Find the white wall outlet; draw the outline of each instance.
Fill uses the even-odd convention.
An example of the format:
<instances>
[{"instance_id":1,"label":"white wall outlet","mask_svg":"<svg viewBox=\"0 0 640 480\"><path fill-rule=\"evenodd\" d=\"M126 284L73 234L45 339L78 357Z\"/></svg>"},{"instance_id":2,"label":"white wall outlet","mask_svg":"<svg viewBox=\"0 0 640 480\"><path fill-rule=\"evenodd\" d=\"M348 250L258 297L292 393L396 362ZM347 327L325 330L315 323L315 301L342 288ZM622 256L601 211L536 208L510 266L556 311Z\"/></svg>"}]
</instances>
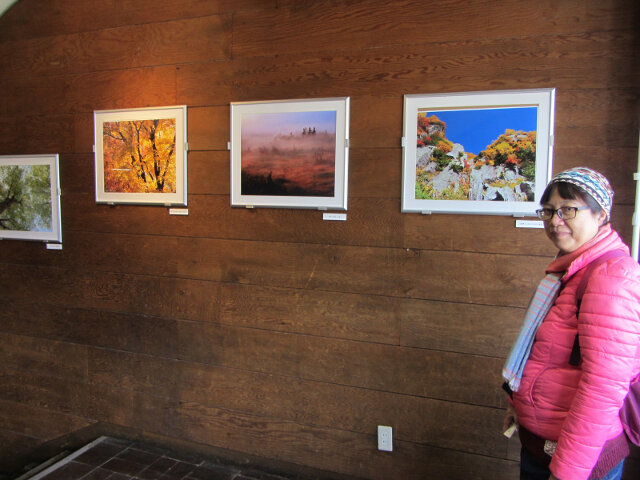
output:
<instances>
[{"instance_id":1,"label":"white wall outlet","mask_svg":"<svg viewBox=\"0 0 640 480\"><path fill-rule=\"evenodd\" d=\"M385 451L393 451L392 431L392 427L388 426L384 426L378 425L378 450Z\"/></svg>"}]
</instances>

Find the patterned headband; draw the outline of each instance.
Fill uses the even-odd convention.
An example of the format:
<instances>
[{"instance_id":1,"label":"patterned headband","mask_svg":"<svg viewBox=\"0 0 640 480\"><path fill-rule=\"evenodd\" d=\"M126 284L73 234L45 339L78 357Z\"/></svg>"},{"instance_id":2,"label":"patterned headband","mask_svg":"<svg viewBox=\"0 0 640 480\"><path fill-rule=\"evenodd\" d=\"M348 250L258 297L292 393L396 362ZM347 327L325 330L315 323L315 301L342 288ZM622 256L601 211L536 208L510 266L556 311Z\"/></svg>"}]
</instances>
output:
<instances>
[{"instance_id":1,"label":"patterned headband","mask_svg":"<svg viewBox=\"0 0 640 480\"><path fill-rule=\"evenodd\" d=\"M575 167L559 173L553 177L550 184L563 182L572 184L577 186L594 198L607 215L607 221L610 217L614 193L607 178L598 172L586 167Z\"/></svg>"}]
</instances>

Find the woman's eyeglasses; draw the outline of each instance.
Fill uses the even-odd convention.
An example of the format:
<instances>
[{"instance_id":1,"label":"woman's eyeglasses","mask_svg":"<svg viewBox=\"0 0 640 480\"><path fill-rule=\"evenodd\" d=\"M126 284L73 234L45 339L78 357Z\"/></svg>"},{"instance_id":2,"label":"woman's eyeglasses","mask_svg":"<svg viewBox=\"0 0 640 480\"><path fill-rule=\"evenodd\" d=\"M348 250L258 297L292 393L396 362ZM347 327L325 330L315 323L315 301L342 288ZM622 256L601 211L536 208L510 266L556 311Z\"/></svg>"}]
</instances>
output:
<instances>
[{"instance_id":1,"label":"woman's eyeglasses","mask_svg":"<svg viewBox=\"0 0 640 480\"><path fill-rule=\"evenodd\" d=\"M567 220L575 218L578 210L582 210L589 209L589 206L574 207L570 206L566 206L557 209L543 208L536 210L536 213L539 218L543 220L551 220L554 214L557 214L558 218L563 220Z\"/></svg>"}]
</instances>

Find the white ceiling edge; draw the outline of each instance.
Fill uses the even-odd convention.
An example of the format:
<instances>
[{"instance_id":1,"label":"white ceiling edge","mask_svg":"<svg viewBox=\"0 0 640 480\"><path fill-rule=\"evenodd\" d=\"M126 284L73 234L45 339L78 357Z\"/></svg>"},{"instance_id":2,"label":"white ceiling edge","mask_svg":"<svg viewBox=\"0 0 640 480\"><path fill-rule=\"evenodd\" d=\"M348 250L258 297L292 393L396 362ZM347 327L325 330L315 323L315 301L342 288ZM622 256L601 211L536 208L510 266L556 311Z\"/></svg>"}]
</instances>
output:
<instances>
[{"instance_id":1,"label":"white ceiling edge","mask_svg":"<svg viewBox=\"0 0 640 480\"><path fill-rule=\"evenodd\" d=\"M0 0L0 16L2 16L7 9L18 0Z\"/></svg>"}]
</instances>

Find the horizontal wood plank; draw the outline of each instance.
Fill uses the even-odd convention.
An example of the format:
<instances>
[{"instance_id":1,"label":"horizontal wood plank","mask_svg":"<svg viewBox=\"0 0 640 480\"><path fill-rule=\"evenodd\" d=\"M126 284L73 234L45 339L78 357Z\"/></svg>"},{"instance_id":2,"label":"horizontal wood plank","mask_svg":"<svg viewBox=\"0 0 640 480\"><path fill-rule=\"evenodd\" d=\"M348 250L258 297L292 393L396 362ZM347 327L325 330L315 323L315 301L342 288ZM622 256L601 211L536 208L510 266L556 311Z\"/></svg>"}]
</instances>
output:
<instances>
[{"instance_id":1,"label":"horizontal wood plank","mask_svg":"<svg viewBox=\"0 0 640 480\"><path fill-rule=\"evenodd\" d=\"M189 157L188 172L188 188L190 204L193 205L194 195L217 195L224 196L224 203L229 210L231 208L230 193L230 155L228 151L191 151L188 156ZM218 214L212 213L211 218L218 218ZM224 223L222 221L217 220L210 223Z\"/></svg>"},{"instance_id":2,"label":"horizontal wood plank","mask_svg":"<svg viewBox=\"0 0 640 480\"><path fill-rule=\"evenodd\" d=\"M411 249L431 249L456 251L502 253L524 253L552 258L557 253L546 237L542 229L516 228L516 218L507 216L492 216L440 214L423 215L419 213L406 213L404 220L405 235L404 246Z\"/></svg>"},{"instance_id":3,"label":"horizontal wood plank","mask_svg":"<svg viewBox=\"0 0 640 480\"><path fill-rule=\"evenodd\" d=\"M0 155L31 155L35 152L42 153L54 153L69 152L73 150L73 136L74 120L73 116L55 114L45 118L38 115L17 116L13 115L0 115L0 136L4 139L0 148ZM31 131L34 133L25 139L20 132ZM47 125L47 129L33 128L44 123Z\"/></svg>"},{"instance_id":4,"label":"horizontal wood plank","mask_svg":"<svg viewBox=\"0 0 640 480\"><path fill-rule=\"evenodd\" d=\"M434 300L521 307L526 305L539 273L548 262L547 257L528 257L525 263L510 261L515 258L510 255L491 255L462 252L286 243L218 240L202 238L101 234L86 232L68 232L65 236L65 249L55 254L29 244L13 243L0 252L0 261L29 265L38 264L54 267L65 265L73 268L88 267L97 271L185 278L233 283ZM120 259L137 258L135 263L123 263ZM443 272L436 276L430 272Z\"/></svg>"},{"instance_id":5,"label":"horizontal wood plank","mask_svg":"<svg viewBox=\"0 0 640 480\"><path fill-rule=\"evenodd\" d=\"M10 72L14 75L34 74L41 75L65 75L110 70L190 63L194 61L218 61L228 59L230 46L230 21L228 17L215 15L190 19L133 25L75 34L70 34L26 40L0 42L0 72Z\"/></svg>"},{"instance_id":6,"label":"horizontal wood plank","mask_svg":"<svg viewBox=\"0 0 640 480\"><path fill-rule=\"evenodd\" d=\"M56 290L51 296L60 296L54 304L30 303L21 300L11 299L8 308L2 311L0 331L7 334L20 334L45 340L71 343L173 358L177 358L177 320L152 316L145 314L133 315L117 311L125 301L115 296L110 302L114 311L87 310L79 307L74 301L74 295L65 290ZM88 290L77 284L78 289L75 293L84 292L87 304L93 300L97 303L102 303ZM41 368L42 372L50 372ZM106 289L102 291L103 297ZM145 308L141 305L139 309Z\"/></svg>"},{"instance_id":7,"label":"horizontal wood plank","mask_svg":"<svg viewBox=\"0 0 640 480\"><path fill-rule=\"evenodd\" d=\"M173 338L169 329L175 328L175 321L162 318L167 316L200 321L210 321L287 332L399 344L398 326L401 321L403 343L408 345L485 354L505 352L504 336L508 336L514 327L508 328L510 322L518 323L520 309L489 307L384 297L314 291L298 291L279 288L221 284L185 279L169 279L104 273L90 276L40 269L36 281L32 281L23 289L15 289L5 298L12 299L4 315L5 331L16 333L24 330L27 334L123 349L156 345L166 345L160 351L172 350L169 343L162 340ZM29 306L30 290L40 288L39 283L58 286L39 299L48 302L41 322L36 315L40 306ZM147 325L166 325L147 342L147 337L120 335L119 331L128 332L126 325L139 324L142 333ZM485 331L459 331L477 325L472 319L486 316ZM102 332L107 327L106 339L112 340L105 344L92 342L92 331ZM131 318L117 313L123 310L138 315L151 314L161 318ZM98 308L116 313L112 315L80 310ZM461 323L450 323L451 315L459 315ZM28 324L36 325L34 333L24 327ZM140 302L140 292L146 292L142 296L150 301ZM442 336L430 335L434 327ZM56 336L56 329L65 334ZM51 322L51 328L41 329ZM12 272L29 271L24 268ZM501 337L501 342L490 342ZM495 337L495 331L503 333Z\"/></svg>"},{"instance_id":8,"label":"horizontal wood plank","mask_svg":"<svg viewBox=\"0 0 640 480\"><path fill-rule=\"evenodd\" d=\"M135 317L128 318L130 325L124 323L127 317L116 315L99 315L80 312L76 316L67 315L49 328L53 330L73 321L78 322L64 335L66 340L84 340L88 344L114 349L181 358L190 361L272 374L280 374L318 381L442 399L450 398L462 402L494 406L500 406L500 395L495 392L503 356L489 357L442 351L433 351L373 343L232 326L224 324L182 321L177 323L151 319L146 322ZM6 366L17 370L67 378L86 378L86 363L83 371L72 375L61 367L55 369L48 365L28 365L25 350L32 345L61 345L61 340L27 339L3 332L1 337L6 340L2 353ZM150 334L136 346L120 339L146 335L144 328L161 332L176 328L175 342L162 347L146 347L154 337ZM30 322L34 334L56 336L37 322ZM56 362L61 363L58 357L75 351L72 344L70 348L56 350ZM10 316L2 329L15 330L17 321ZM402 376L398 378L396 369L399 364L405 365ZM91 337L92 327L100 327L101 334ZM116 322L113 328L105 327L103 319ZM455 365L466 365L460 368L464 375L455 372ZM86 347L82 347L82 351L86 358ZM17 343L22 348L12 347Z\"/></svg>"},{"instance_id":9,"label":"horizontal wood plank","mask_svg":"<svg viewBox=\"0 0 640 480\"><path fill-rule=\"evenodd\" d=\"M322 212L307 210L230 208L228 196L191 196L188 217L169 216L165 209L154 207L139 207L94 205L92 197L63 198L63 207L68 217L66 224L70 230L81 230L89 222L101 222L95 229L103 233L169 234L222 239L314 243L353 246L382 246L424 250L437 250L505 254L522 254L546 257L554 256L556 251L541 229L517 228L515 217L477 215L400 213L400 201L396 199L366 198L355 198L351 200L346 222L323 221ZM612 214L612 225L629 243L633 203L624 203L624 188L617 197ZM131 223L129 215L133 207L139 212L140 223Z\"/></svg>"},{"instance_id":10,"label":"horizontal wood plank","mask_svg":"<svg viewBox=\"0 0 640 480\"><path fill-rule=\"evenodd\" d=\"M228 159L227 144L230 140L230 106L215 106L213 107L204 107L188 108L188 121L189 147L190 151L201 150L219 150L227 152Z\"/></svg>"},{"instance_id":11,"label":"horizontal wood plank","mask_svg":"<svg viewBox=\"0 0 640 480\"><path fill-rule=\"evenodd\" d=\"M462 42L478 38L477 31L485 32L482 38L514 40L515 32L518 38L530 36L540 37L541 31L550 36L581 32L587 29L597 31L623 28L632 29L634 25L631 18L623 14L624 8L614 8L609 4L591 0L587 2L576 0L559 3L548 0L534 4L525 4L515 1L486 4L448 0L429 10L429 25L447 25L447 29L439 29L437 35L425 33L424 4L412 2L392 3L377 0L373 2L357 2L339 3L327 9L329 2L315 2L302 8L290 8L276 9L269 12L250 12L238 14L234 22L239 34L234 37L233 57L266 56L275 50L280 53L327 51L331 52L354 48L363 49L392 45L428 44L435 41ZM632 2L626 1L626 9L632 9ZM451 22L452 18L465 19L464 21Z\"/></svg>"},{"instance_id":12,"label":"horizontal wood plank","mask_svg":"<svg viewBox=\"0 0 640 480\"><path fill-rule=\"evenodd\" d=\"M506 358L521 326L524 309L478 305L411 300L401 303L401 345L406 346L454 352L462 352L490 356L502 356Z\"/></svg>"},{"instance_id":13,"label":"horizontal wood plank","mask_svg":"<svg viewBox=\"0 0 640 480\"><path fill-rule=\"evenodd\" d=\"M148 394L153 394L206 406L233 410L252 415L291 421L301 424L332 428L368 434L377 424L394 425L397 431L395 439L488 455L500 458L506 451L506 440L495 434L496 426L502 422L503 410L472 405L448 402L311 381L276 375L268 375L239 370L95 349L91 354L91 382Z\"/></svg>"},{"instance_id":14,"label":"horizontal wood plank","mask_svg":"<svg viewBox=\"0 0 640 480\"><path fill-rule=\"evenodd\" d=\"M87 350L85 346L71 344L38 338L9 334L0 334L0 356L3 365L17 370L21 370L68 378L87 379Z\"/></svg>"},{"instance_id":15,"label":"horizontal wood plank","mask_svg":"<svg viewBox=\"0 0 640 480\"><path fill-rule=\"evenodd\" d=\"M6 430L18 433L22 436L35 438L42 442L50 440L83 428L92 424L92 421L77 416L64 414L50 411L15 402L0 399L0 431Z\"/></svg>"},{"instance_id":16,"label":"horizontal wood plank","mask_svg":"<svg viewBox=\"0 0 640 480\"><path fill-rule=\"evenodd\" d=\"M380 167L377 172L383 171L388 172L400 168L401 162L397 152L402 145L401 140L403 133L403 95L393 95L385 97L369 96L362 96L361 92L357 90L350 94L350 128L349 133L351 150L361 148L366 149L367 155L385 155L388 162ZM380 180L392 180L386 176L382 176Z\"/></svg>"},{"instance_id":17,"label":"horizontal wood plank","mask_svg":"<svg viewBox=\"0 0 640 480\"><path fill-rule=\"evenodd\" d=\"M402 48L378 48L374 50L333 51L324 55L293 53L276 57L235 58L232 64L195 64L182 66L178 75L178 102L200 105L217 105L230 101L274 100L292 98L292 92L304 92L303 98L346 96L354 95L380 98L410 94L553 87L559 90L600 89L605 82L611 91L635 87L635 74L629 66L633 64L634 38L632 32L614 31L587 35L577 34L560 37L555 36L511 39L506 50L504 40L482 40L437 43L427 46L408 45ZM232 82L233 88L225 102L220 96ZM605 64L619 73L611 78ZM203 89L198 86L207 81L211 88ZM612 52L607 46L615 44L617 48ZM524 62L522 51L529 56Z\"/></svg>"},{"instance_id":18,"label":"horizontal wood plank","mask_svg":"<svg viewBox=\"0 0 640 480\"><path fill-rule=\"evenodd\" d=\"M55 4L33 0L22 0L14 5L0 18L0 41L18 40L109 29L125 26L165 22L178 19L195 18L239 11L275 7L275 0L244 0L240 3L234 0L211 0L203 2L199 0L167 0L155 3L152 8L140 8L140 2L132 0L59 0ZM36 9L38 14L34 15Z\"/></svg>"},{"instance_id":19,"label":"horizontal wood plank","mask_svg":"<svg viewBox=\"0 0 640 480\"><path fill-rule=\"evenodd\" d=\"M177 337L178 319L297 334L380 343L489 356L506 356L519 327L523 308L490 306L316 291L299 291L280 288L221 284L184 279L168 279L105 273L88 276L38 269L38 282L31 282L23 289L15 289L6 296L7 306L0 314L0 331L54 340L175 358L177 354ZM40 297L38 304L31 301L30 290L40 288L40 283L58 286Z\"/></svg>"},{"instance_id":20,"label":"horizontal wood plank","mask_svg":"<svg viewBox=\"0 0 640 480\"><path fill-rule=\"evenodd\" d=\"M85 404L88 389L87 378L71 379L56 377L29 372L18 371L3 365L0 369L0 399L6 401L50 411L54 415L58 413L81 415L85 413Z\"/></svg>"},{"instance_id":21,"label":"horizontal wood plank","mask_svg":"<svg viewBox=\"0 0 640 480\"><path fill-rule=\"evenodd\" d=\"M170 215L166 208L155 206L137 206L96 204L93 196L85 195L64 196L62 204L65 215L65 231L83 231L86 225L99 222L99 230L108 233L125 233L151 235L172 235L207 238L266 240L281 242L304 242L329 244L387 246L402 246L402 223L404 218L399 213L399 202L394 199L366 198L352 200L350 210L346 212L347 221L323 221L323 212L316 210L290 209L261 209L231 208L228 195L191 195L187 215ZM138 223L133 223L129 220L133 208L137 211Z\"/></svg>"},{"instance_id":22,"label":"horizontal wood plank","mask_svg":"<svg viewBox=\"0 0 640 480\"><path fill-rule=\"evenodd\" d=\"M333 383L389 392L489 406L501 406L502 398L500 375L503 359L384 345L262 331L239 330L226 326L184 322L180 324L180 358L189 361L268 373L272 373L328 383ZM397 365L403 365L402 375L398 375Z\"/></svg>"},{"instance_id":23,"label":"horizontal wood plank","mask_svg":"<svg viewBox=\"0 0 640 480\"><path fill-rule=\"evenodd\" d=\"M14 77L10 82L4 81L4 102L0 105L2 114L39 115L64 112L68 114L90 113L96 110L154 107L176 104L176 74L178 67L170 66L149 67L124 70L114 70L68 76L62 75L48 77L38 76Z\"/></svg>"},{"instance_id":24,"label":"horizontal wood plank","mask_svg":"<svg viewBox=\"0 0 640 480\"><path fill-rule=\"evenodd\" d=\"M0 331L69 342L164 356L175 356L177 319L225 324L233 326L400 345L400 323L403 319L401 304L407 300L316 291L305 291L214 283L199 281L127 276L111 274L85 276L78 274L62 274L40 270L40 282L51 285L54 281L59 288L52 289L35 304L31 300L28 290L39 287L38 283L30 282L28 288L15 290L6 296L9 305L0 314ZM474 343L468 342L468 351L473 351ZM436 311L442 304L438 302L434 304Z\"/></svg>"},{"instance_id":25,"label":"horizontal wood plank","mask_svg":"<svg viewBox=\"0 0 640 480\"><path fill-rule=\"evenodd\" d=\"M481 455L469 454L402 441L396 443L393 457L378 452L375 448L375 428L367 435L351 432L304 425L205 406L192 402L181 402L177 405L174 401L123 390L95 386L92 395L92 404L97 418L114 423L125 423L141 430L164 435L178 436L182 439L278 460L301 464L321 469L330 469L335 472L381 480L399 474L408 479L438 478L465 479L496 479L496 472L505 473L504 480L512 477L517 470L517 463ZM423 458L422 462L414 462L414 458ZM140 405L148 405L143 410Z\"/></svg>"}]
</instances>

